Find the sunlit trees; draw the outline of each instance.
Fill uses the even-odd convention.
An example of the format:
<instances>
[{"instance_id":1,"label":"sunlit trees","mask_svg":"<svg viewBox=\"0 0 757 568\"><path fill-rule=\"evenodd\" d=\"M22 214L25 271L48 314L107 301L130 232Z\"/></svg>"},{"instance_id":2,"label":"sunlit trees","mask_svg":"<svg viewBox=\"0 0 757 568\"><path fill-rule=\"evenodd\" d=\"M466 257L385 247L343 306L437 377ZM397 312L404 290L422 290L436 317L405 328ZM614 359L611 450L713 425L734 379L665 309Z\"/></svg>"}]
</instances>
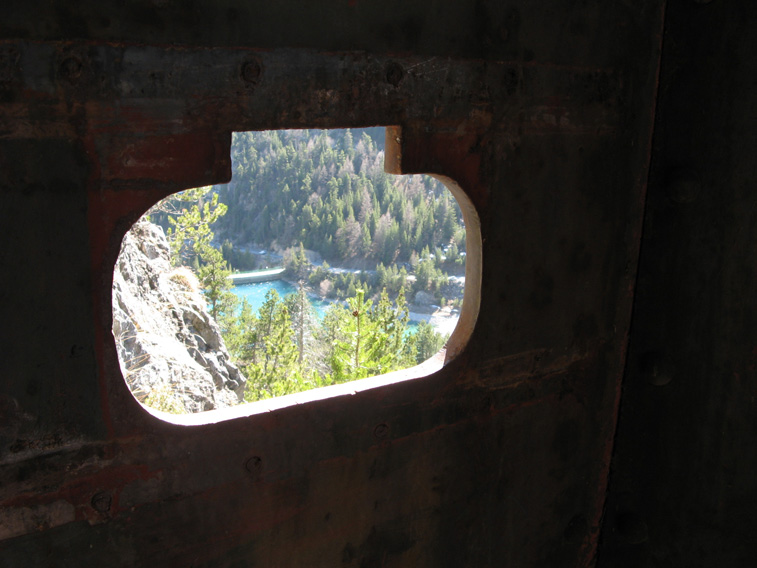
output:
<instances>
[{"instance_id":1,"label":"sunlit trees","mask_svg":"<svg viewBox=\"0 0 757 568\"><path fill-rule=\"evenodd\" d=\"M172 264L176 266L189 265L197 274L203 291L209 303L211 315L217 320L225 313L230 313L236 305L236 296L231 292L232 284L228 277L231 271L221 251L212 245L214 234L211 226L227 213L227 206L220 202L217 194L211 193L212 187L207 186L187 190L168 197L154 206L147 214L158 216L167 216L170 227L167 233L171 254Z\"/></svg>"},{"instance_id":2,"label":"sunlit trees","mask_svg":"<svg viewBox=\"0 0 757 568\"><path fill-rule=\"evenodd\" d=\"M213 247L208 244L199 248L198 253L200 264L198 275L204 293L210 306L210 313L217 321L222 313L227 313L233 310L236 304L236 297L231 290L232 285L229 278L231 271L220 250Z\"/></svg>"},{"instance_id":3,"label":"sunlit trees","mask_svg":"<svg viewBox=\"0 0 757 568\"><path fill-rule=\"evenodd\" d=\"M421 321L418 326L417 330L414 337L415 345L415 361L419 364L425 361L434 355L443 347L446 340L445 336L435 331L432 325L425 321Z\"/></svg>"},{"instance_id":4,"label":"sunlit trees","mask_svg":"<svg viewBox=\"0 0 757 568\"><path fill-rule=\"evenodd\" d=\"M378 302L374 305L372 300L366 299L362 289L358 289L353 297L347 299L347 307L339 306L332 307L333 317L327 324L336 328L332 334L334 345L330 360L334 382L338 383L388 372L414 365L413 347L406 339L405 334L409 317L402 291L394 304L390 301L386 292L382 292Z\"/></svg>"},{"instance_id":5,"label":"sunlit trees","mask_svg":"<svg viewBox=\"0 0 757 568\"><path fill-rule=\"evenodd\" d=\"M291 325L294 332L294 337L298 354L298 363L302 366L305 362L305 356L312 354L313 329L318 324L312 306L305 290L304 284L300 282L297 292L286 296L284 302L290 315Z\"/></svg>"},{"instance_id":6,"label":"sunlit trees","mask_svg":"<svg viewBox=\"0 0 757 568\"><path fill-rule=\"evenodd\" d=\"M191 190L168 199L155 214L167 229L175 265L189 265L198 274L213 317L220 323L230 351L248 377L248 401L374 375L409 366L435 352L442 340L430 326L420 326L417 335L409 334L405 290L416 302L420 295L430 307L429 293L443 306L442 295L450 296L447 271L459 270L465 252L463 217L446 188L429 178L388 176L383 170L383 134L373 130L306 132L302 131L247 132L235 135L232 150L234 178L229 185ZM250 248L283 252L287 280L301 283L297 293L284 299L271 295L256 313L247 305L235 308L229 276L231 262L237 269L255 266ZM306 294L314 291L343 303L334 305L320 324L315 319ZM312 250L338 266L355 270L329 271L327 262L317 268L308 261ZM214 246L214 232L225 241L220 250Z\"/></svg>"},{"instance_id":7,"label":"sunlit trees","mask_svg":"<svg viewBox=\"0 0 757 568\"><path fill-rule=\"evenodd\" d=\"M234 242L251 242L270 249L273 244L282 249L297 246L301 241L305 248L316 251L333 263L350 259L362 259L386 263L407 262L413 251L447 245L462 232L462 214L445 187L431 178L390 176L383 171L383 134L378 128L352 132L348 129L313 132L305 130L236 133L232 148L235 176L231 183L217 188L221 202L230 206L230 212L217 223L217 231Z\"/></svg>"},{"instance_id":8,"label":"sunlit trees","mask_svg":"<svg viewBox=\"0 0 757 568\"><path fill-rule=\"evenodd\" d=\"M286 250L284 254L284 263L285 273L288 279L297 280L306 279L309 274L311 265L306 255L303 244L300 242L298 247L293 247Z\"/></svg>"},{"instance_id":9,"label":"sunlit trees","mask_svg":"<svg viewBox=\"0 0 757 568\"><path fill-rule=\"evenodd\" d=\"M295 366L297 362L297 352L293 337L294 333L291 326L288 310L279 297L275 290L270 290L266 296L264 304L260 307L257 317L243 333L246 360L239 361L248 380L245 398L250 401L273 396L276 390L294 378Z\"/></svg>"},{"instance_id":10,"label":"sunlit trees","mask_svg":"<svg viewBox=\"0 0 757 568\"><path fill-rule=\"evenodd\" d=\"M376 304L359 289L347 300L346 305L333 304L319 324L315 318L304 288L300 287L297 292L281 299L275 290L270 290L257 314L252 314L248 304L244 303L236 325L231 327L226 341L230 351L248 379L245 400L253 401L358 379L412 366L418 359L415 335L407 333L409 315L402 290L395 301L391 301L387 293L383 291ZM430 349L424 339L424 349Z\"/></svg>"},{"instance_id":11,"label":"sunlit trees","mask_svg":"<svg viewBox=\"0 0 757 568\"><path fill-rule=\"evenodd\" d=\"M169 215L170 228L166 231L171 249L173 265L187 264L191 266L201 260L199 255L206 253L212 242L214 234L210 226L227 213L228 207L224 204L219 202L218 194L210 193L211 187L201 187L187 190L176 194L160 202L156 207Z\"/></svg>"}]
</instances>

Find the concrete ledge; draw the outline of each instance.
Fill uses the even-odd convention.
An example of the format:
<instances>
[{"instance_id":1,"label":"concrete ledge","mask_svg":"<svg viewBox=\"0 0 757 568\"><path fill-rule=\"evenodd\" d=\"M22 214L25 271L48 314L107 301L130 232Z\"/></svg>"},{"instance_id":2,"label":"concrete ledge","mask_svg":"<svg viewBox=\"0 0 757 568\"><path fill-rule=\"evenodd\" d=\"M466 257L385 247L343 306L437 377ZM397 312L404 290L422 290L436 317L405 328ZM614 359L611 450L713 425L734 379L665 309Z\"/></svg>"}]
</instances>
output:
<instances>
[{"instance_id":1,"label":"concrete ledge","mask_svg":"<svg viewBox=\"0 0 757 568\"><path fill-rule=\"evenodd\" d=\"M273 269L254 271L233 274L229 276L235 285L263 282L280 279L285 270L284 268L276 268Z\"/></svg>"}]
</instances>

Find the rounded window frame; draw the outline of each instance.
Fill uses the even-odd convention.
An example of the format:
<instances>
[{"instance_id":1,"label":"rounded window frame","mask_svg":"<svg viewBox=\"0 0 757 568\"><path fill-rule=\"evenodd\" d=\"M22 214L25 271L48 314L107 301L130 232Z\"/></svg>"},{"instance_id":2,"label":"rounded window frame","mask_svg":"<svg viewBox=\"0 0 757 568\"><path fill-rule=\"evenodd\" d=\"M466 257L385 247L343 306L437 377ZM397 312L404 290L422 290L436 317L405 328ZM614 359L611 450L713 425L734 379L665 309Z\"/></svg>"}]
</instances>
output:
<instances>
[{"instance_id":1,"label":"rounded window frame","mask_svg":"<svg viewBox=\"0 0 757 568\"><path fill-rule=\"evenodd\" d=\"M400 126L382 125L386 130L386 150L384 158L384 171L394 175L427 175L442 183L453 196L461 210L466 232L466 253L464 294L458 321L444 348L424 362L408 368L361 379L252 402L244 402L235 406L190 414L172 414L160 411L140 403L133 395L127 384L120 365L118 365L118 375L122 386L133 399L134 403L149 415L165 423L183 426L203 426L253 416L311 402L354 395L360 392L435 375L465 350L473 333L480 309L482 270L482 243L480 218L473 202L461 185L449 176L432 172L397 173L394 163L398 150ZM111 332L110 338L116 351L115 340ZM111 270L111 278L117 262L117 256ZM163 198L158 197L146 210ZM182 191L188 188L174 190L172 194ZM352 128L348 127L330 127L329 129Z\"/></svg>"}]
</instances>

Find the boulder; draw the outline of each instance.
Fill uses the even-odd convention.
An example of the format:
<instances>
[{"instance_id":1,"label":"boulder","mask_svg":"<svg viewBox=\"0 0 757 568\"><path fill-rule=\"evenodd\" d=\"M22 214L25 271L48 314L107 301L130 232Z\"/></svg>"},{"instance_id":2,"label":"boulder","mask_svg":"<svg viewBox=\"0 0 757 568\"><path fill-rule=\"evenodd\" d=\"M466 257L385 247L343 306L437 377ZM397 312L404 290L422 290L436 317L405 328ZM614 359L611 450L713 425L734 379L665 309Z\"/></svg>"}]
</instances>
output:
<instances>
[{"instance_id":1,"label":"boulder","mask_svg":"<svg viewBox=\"0 0 757 568\"><path fill-rule=\"evenodd\" d=\"M435 299L433 295L428 292L420 290L416 293L414 297L414 304L418 306L425 307L431 307L435 303Z\"/></svg>"},{"instance_id":2,"label":"boulder","mask_svg":"<svg viewBox=\"0 0 757 568\"><path fill-rule=\"evenodd\" d=\"M232 362L217 324L210 314L196 279L189 269L171 267L169 245L161 227L141 220L125 235L113 279L113 333L124 378L137 400L162 410L177 412L197 412L231 406L243 401L246 379Z\"/></svg>"}]
</instances>

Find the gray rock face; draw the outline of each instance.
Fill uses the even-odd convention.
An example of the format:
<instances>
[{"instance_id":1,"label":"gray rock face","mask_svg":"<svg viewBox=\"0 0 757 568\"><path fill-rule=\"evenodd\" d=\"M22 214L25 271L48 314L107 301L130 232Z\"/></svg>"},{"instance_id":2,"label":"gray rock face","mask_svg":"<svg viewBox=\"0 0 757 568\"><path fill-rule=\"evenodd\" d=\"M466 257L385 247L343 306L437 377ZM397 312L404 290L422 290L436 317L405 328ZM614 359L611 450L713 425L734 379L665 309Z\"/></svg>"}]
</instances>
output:
<instances>
[{"instance_id":1,"label":"gray rock face","mask_svg":"<svg viewBox=\"0 0 757 568\"><path fill-rule=\"evenodd\" d=\"M414 303L418 306L429 307L436 301L433 295L425 291L418 291L415 295L414 299Z\"/></svg>"},{"instance_id":2,"label":"gray rock face","mask_svg":"<svg viewBox=\"0 0 757 568\"><path fill-rule=\"evenodd\" d=\"M169 246L161 227L140 220L125 236L113 279L113 330L122 371L131 391L138 400L160 410L175 412L197 412L232 406L243 400L246 379L231 361L217 324L208 312L196 278L188 269L171 267Z\"/></svg>"}]
</instances>

